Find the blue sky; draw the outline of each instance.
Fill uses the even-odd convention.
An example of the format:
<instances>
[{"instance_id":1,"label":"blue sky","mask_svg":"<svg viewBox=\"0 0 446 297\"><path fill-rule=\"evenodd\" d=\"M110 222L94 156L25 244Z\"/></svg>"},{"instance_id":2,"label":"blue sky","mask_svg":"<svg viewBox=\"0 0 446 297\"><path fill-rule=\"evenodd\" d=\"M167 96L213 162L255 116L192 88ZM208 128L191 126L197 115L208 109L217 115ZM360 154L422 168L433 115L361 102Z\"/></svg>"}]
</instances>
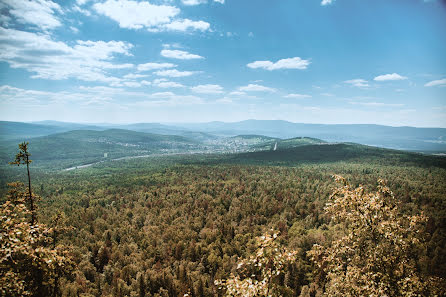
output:
<instances>
[{"instance_id":1,"label":"blue sky","mask_svg":"<svg viewBox=\"0 0 446 297\"><path fill-rule=\"evenodd\" d=\"M446 127L446 2L439 0L222 0L100 0L51 1L47 0L0 0L0 120L25 121L51 120L98 123L238 121L248 119L276 119L307 123L370 123L397 126Z\"/></svg>"}]
</instances>

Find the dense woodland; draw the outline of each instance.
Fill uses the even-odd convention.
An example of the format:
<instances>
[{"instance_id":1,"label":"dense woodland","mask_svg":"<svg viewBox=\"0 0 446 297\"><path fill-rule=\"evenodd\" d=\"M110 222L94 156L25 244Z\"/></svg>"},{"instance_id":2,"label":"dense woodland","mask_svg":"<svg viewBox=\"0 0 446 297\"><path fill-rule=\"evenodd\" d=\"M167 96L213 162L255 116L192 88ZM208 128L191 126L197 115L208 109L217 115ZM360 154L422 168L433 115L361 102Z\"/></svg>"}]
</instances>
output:
<instances>
[{"instance_id":1,"label":"dense woodland","mask_svg":"<svg viewBox=\"0 0 446 297\"><path fill-rule=\"evenodd\" d=\"M354 188L363 185L366 192L376 191L379 179L384 179L395 195L399 215L415 216L423 212L426 218L422 223L418 240L410 255L412 262L411 269L422 277L446 277L446 170L443 158L401 157L390 156L386 159L372 153L362 160L354 151L346 158L345 152L329 155L326 150L333 146L323 146L318 160L295 158L297 151L289 151L192 158L184 162L178 157L157 160L148 158L106 163L90 168L70 172L35 170L30 166L34 190L41 198L38 204L37 220L50 228L54 228L54 217L62 213L64 230L57 239L74 265L72 270L59 279L60 296L200 296L225 295L225 286L217 285L220 280L231 279L237 271L238 264L259 250L259 236L276 232L278 246L292 252L293 259L283 266L281 274L272 280L278 291L267 293L285 296L319 296L330 288L329 274L321 272L310 251L315 244L328 247L337 241L345 232L323 208L337 186L332 175L342 175ZM26 171L22 167L12 170L2 169L3 179L26 181ZM436 291L418 291L424 294L439 294L445 283L436 278ZM2 195L5 205L7 188L3 184Z\"/></svg>"}]
</instances>

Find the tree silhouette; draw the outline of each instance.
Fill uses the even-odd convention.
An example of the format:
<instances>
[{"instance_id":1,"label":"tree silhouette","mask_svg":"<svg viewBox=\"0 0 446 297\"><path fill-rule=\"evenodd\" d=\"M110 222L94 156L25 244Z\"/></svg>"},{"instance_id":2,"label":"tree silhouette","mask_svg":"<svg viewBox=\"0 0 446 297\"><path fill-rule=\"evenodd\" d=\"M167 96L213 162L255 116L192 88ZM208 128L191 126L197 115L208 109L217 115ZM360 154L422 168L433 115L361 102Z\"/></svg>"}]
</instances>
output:
<instances>
[{"instance_id":1,"label":"tree silhouette","mask_svg":"<svg viewBox=\"0 0 446 297\"><path fill-rule=\"evenodd\" d=\"M55 225L52 229L42 224L38 224L36 218L36 207L34 197L31 191L31 184L29 172L29 161L28 143L19 144L20 150L13 164L27 164L28 178L28 192L22 183L17 182L8 184L10 188L5 201L0 207L0 296L60 296L59 281L62 276L69 274L73 268L73 264L70 258L66 247L58 243L58 235L61 229L58 224L62 217L58 215L55 219ZM27 200L31 201L29 209L26 205ZM31 215L31 221L28 220Z\"/></svg>"},{"instance_id":2,"label":"tree silhouette","mask_svg":"<svg viewBox=\"0 0 446 297\"><path fill-rule=\"evenodd\" d=\"M21 165L26 165L27 169L28 185L28 189L31 217L31 225L33 225L37 222L36 219L36 208L35 203L36 197L32 195L31 182L31 177L30 175L29 164L33 161L29 159L31 155L28 150L28 142L23 142L18 145L19 147L19 151L16 155L14 161L8 164L20 166Z\"/></svg>"}]
</instances>

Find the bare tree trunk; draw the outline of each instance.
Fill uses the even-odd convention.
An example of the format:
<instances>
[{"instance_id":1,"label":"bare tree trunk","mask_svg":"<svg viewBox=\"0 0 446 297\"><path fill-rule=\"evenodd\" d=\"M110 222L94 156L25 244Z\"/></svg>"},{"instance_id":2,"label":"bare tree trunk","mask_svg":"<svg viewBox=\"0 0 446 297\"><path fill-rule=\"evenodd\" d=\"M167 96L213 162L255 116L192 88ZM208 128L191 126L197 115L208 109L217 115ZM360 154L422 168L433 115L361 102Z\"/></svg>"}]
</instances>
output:
<instances>
[{"instance_id":1,"label":"bare tree trunk","mask_svg":"<svg viewBox=\"0 0 446 297\"><path fill-rule=\"evenodd\" d=\"M27 171L28 179L28 186L30 203L31 217L31 225L34 225L36 221L35 214L34 200L32 196L31 183L30 173L29 168L29 158L27 155L26 158Z\"/></svg>"}]
</instances>

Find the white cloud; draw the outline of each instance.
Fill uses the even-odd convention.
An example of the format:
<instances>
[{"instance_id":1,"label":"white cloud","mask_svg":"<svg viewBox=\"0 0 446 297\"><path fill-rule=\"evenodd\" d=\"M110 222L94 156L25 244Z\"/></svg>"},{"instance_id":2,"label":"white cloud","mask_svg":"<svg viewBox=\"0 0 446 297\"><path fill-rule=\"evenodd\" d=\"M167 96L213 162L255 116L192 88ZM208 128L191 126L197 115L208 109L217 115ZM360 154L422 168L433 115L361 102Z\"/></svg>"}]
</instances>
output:
<instances>
[{"instance_id":1,"label":"white cloud","mask_svg":"<svg viewBox=\"0 0 446 297\"><path fill-rule=\"evenodd\" d=\"M140 2L125 0L108 0L102 3L97 3L93 6L96 11L118 22L121 28L136 29L140 29L144 28L153 29L161 25L171 22L173 18L180 13L180 9L173 6L165 5L153 5L146 1L144 2Z\"/></svg>"},{"instance_id":2,"label":"white cloud","mask_svg":"<svg viewBox=\"0 0 446 297\"><path fill-rule=\"evenodd\" d=\"M162 78L160 79L156 79L153 81L153 85L157 87L164 88L176 88L183 87L185 86L179 83L167 80L167 79Z\"/></svg>"},{"instance_id":3,"label":"white cloud","mask_svg":"<svg viewBox=\"0 0 446 297\"><path fill-rule=\"evenodd\" d=\"M245 92L237 91L232 91L234 92L230 92L229 95L232 96L243 96L247 94Z\"/></svg>"},{"instance_id":4,"label":"white cloud","mask_svg":"<svg viewBox=\"0 0 446 297\"><path fill-rule=\"evenodd\" d=\"M375 102L348 102L351 104L355 105L359 105L371 107L401 107L405 105L403 104L393 104L389 103Z\"/></svg>"},{"instance_id":5,"label":"white cloud","mask_svg":"<svg viewBox=\"0 0 446 297\"><path fill-rule=\"evenodd\" d=\"M277 91L273 88L268 87L256 84L250 84L246 86L239 87L239 91L246 91L251 92L249 91L264 92L273 92Z\"/></svg>"},{"instance_id":6,"label":"white cloud","mask_svg":"<svg viewBox=\"0 0 446 297\"><path fill-rule=\"evenodd\" d=\"M444 79L436 80L429 82L424 85L425 87L442 86L446 86L446 78Z\"/></svg>"},{"instance_id":7,"label":"white cloud","mask_svg":"<svg viewBox=\"0 0 446 297\"><path fill-rule=\"evenodd\" d=\"M143 79L140 83L142 84L140 85L144 85L148 86L152 84L151 82L144 80Z\"/></svg>"},{"instance_id":8,"label":"white cloud","mask_svg":"<svg viewBox=\"0 0 446 297\"><path fill-rule=\"evenodd\" d=\"M321 5L324 6L332 4L335 0L322 0Z\"/></svg>"},{"instance_id":9,"label":"white cloud","mask_svg":"<svg viewBox=\"0 0 446 297\"><path fill-rule=\"evenodd\" d=\"M351 79L353 80L348 80L343 82L346 83L356 87L365 88L369 87L368 81L367 81L363 79Z\"/></svg>"},{"instance_id":10,"label":"white cloud","mask_svg":"<svg viewBox=\"0 0 446 297\"><path fill-rule=\"evenodd\" d=\"M126 82L121 83L125 86L130 87L141 87L141 83L130 81Z\"/></svg>"},{"instance_id":11,"label":"white cloud","mask_svg":"<svg viewBox=\"0 0 446 297\"><path fill-rule=\"evenodd\" d=\"M72 32L76 34L80 33L79 32L79 29L75 28L77 27L71 26L69 27Z\"/></svg>"},{"instance_id":12,"label":"white cloud","mask_svg":"<svg viewBox=\"0 0 446 297\"><path fill-rule=\"evenodd\" d=\"M312 96L304 94L300 94L290 93L292 94L288 94L282 97L287 98L294 98L298 99L311 98Z\"/></svg>"},{"instance_id":13,"label":"white cloud","mask_svg":"<svg viewBox=\"0 0 446 297\"><path fill-rule=\"evenodd\" d=\"M83 5L93 0L77 0L76 2L77 4L82 6Z\"/></svg>"},{"instance_id":14,"label":"white cloud","mask_svg":"<svg viewBox=\"0 0 446 297\"><path fill-rule=\"evenodd\" d=\"M75 11L83 14L87 16L91 16L91 12L89 10L85 9L82 8L77 5L75 5L72 7L72 11Z\"/></svg>"},{"instance_id":15,"label":"white cloud","mask_svg":"<svg viewBox=\"0 0 446 297\"><path fill-rule=\"evenodd\" d=\"M140 71L144 71L157 70L161 69L172 68L177 67L177 65L170 63L147 63L143 64L139 64L137 67L137 70Z\"/></svg>"},{"instance_id":16,"label":"white cloud","mask_svg":"<svg viewBox=\"0 0 446 297\"><path fill-rule=\"evenodd\" d=\"M203 21L194 21L187 19L182 19L180 20L176 20L170 23L163 25L162 28L171 31L183 31L194 30L205 31L209 29L211 25L207 22Z\"/></svg>"},{"instance_id":17,"label":"white cloud","mask_svg":"<svg viewBox=\"0 0 446 297\"><path fill-rule=\"evenodd\" d=\"M125 89L119 88L110 87L104 86L96 86L92 87L80 86L79 89L85 91L91 92L110 93L114 93L123 91Z\"/></svg>"},{"instance_id":18,"label":"white cloud","mask_svg":"<svg viewBox=\"0 0 446 297\"><path fill-rule=\"evenodd\" d=\"M257 61L247 64L247 67L254 69L261 68L271 71L273 70L284 69L306 69L311 62L308 60L301 59L300 57L296 57L292 58L282 59L274 63L275 62L267 61Z\"/></svg>"},{"instance_id":19,"label":"white cloud","mask_svg":"<svg viewBox=\"0 0 446 297\"><path fill-rule=\"evenodd\" d=\"M223 93L223 89L220 85L212 84L207 84L203 85L198 85L194 87L190 87L193 92L207 94L219 94Z\"/></svg>"},{"instance_id":20,"label":"white cloud","mask_svg":"<svg viewBox=\"0 0 446 297\"><path fill-rule=\"evenodd\" d=\"M155 74L159 76L172 77L186 77L195 74L195 72L189 71L179 71L175 69L171 69L173 70L163 70L155 72Z\"/></svg>"},{"instance_id":21,"label":"white cloud","mask_svg":"<svg viewBox=\"0 0 446 297\"><path fill-rule=\"evenodd\" d=\"M176 19L181 10L175 6L165 5L160 5L152 4L147 1L140 2L129 0L108 0L102 3L97 3L93 5L94 9L99 13L104 15L119 23L120 28L135 29L145 29L156 32L161 31L179 31L196 30L205 31L210 28L210 24L204 21L194 21L187 19Z\"/></svg>"},{"instance_id":22,"label":"white cloud","mask_svg":"<svg viewBox=\"0 0 446 297\"><path fill-rule=\"evenodd\" d=\"M49 0L37 0L33 1L25 0L2 0L2 2L8 9L10 15L14 16L19 23L36 26L44 30L54 29L62 25L58 17L54 16L57 13L63 14L61 7L57 4Z\"/></svg>"},{"instance_id":23,"label":"white cloud","mask_svg":"<svg viewBox=\"0 0 446 297\"><path fill-rule=\"evenodd\" d=\"M150 95L150 97L155 98L168 98L176 95L172 92L156 92L158 93L154 93Z\"/></svg>"},{"instance_id":24,"label":"white cloud","mask_svg":"<svg viewBox=\"0 0 446 297\"><path fill-rule=\"evenodd\" d=\"M62 42L53 40L49 35L2 28L0 26L0 60L8 63L11 68L16 68L25 69L30 72L35 73L31 78L38 78L56 80L72 78L87 81L117 82L119 79L115 77L111 77L107 72L108 69L120 69L133 67L133 64L115 64L111 62L116 54L131 55L129 51L133 46L132 44L120 41L76 41L74 45L70 46Z\"/></svg>"},{"instance_id":25,"label":"white cloud","mask_svg":"<svg viewBox=\"0 0 446 297\"><path fill-rule=\"evenodd\" d=\"M405 80L408 78L403 76L402 76L396 73L394 73L390 74L380 75L374 78L375 81L392 81L401 80Z\"/></svg>"},{"instance_id":26,"label":"white cloud","mask_svg":"<svg viewBox=\"0 0 446 297\"><path fill-rule=\"evenodd\" d=\"M204 4L207 3L207 0L181 0L181 2L185 5L193 6L194 5ZM213 1L218 3L223 4L225 3L225 0L213 0Z\"/></svg>"},{"instance_id":27,"label":"white cloud","mask_svg":"<svg viewBox=\"0 0 446 297\"><path fill-rule=\"evenodd\" d=\"M198 59L203 59L204 57L194 54L188 53L187 51L177 50L172 50L164 49L161 51L161 55L167 58L179 59L183 60Z\"/></svg>"},{"instance_id":28,"label":"white cloud","mask_svg":"<svg viewBox=\"0 0 446 297\"><path fill-rule=\"evenodd\" d=\"M148 75L137 74L129 73L131 74L124 75L124 77L122 78L127 79L135 79L147 77Z\"/></svg>"},{"instance_id":29,"label":"white cloud","mask_svg":"<svg viewBox=\"0 0 446 297\"><path fill-rule=\"evenodd\" d=\"M184 5L188 5L191 6L196 5L203 4L207 2L207 0L181 0L181 1Z\"/></svg>"}]
</instances>

